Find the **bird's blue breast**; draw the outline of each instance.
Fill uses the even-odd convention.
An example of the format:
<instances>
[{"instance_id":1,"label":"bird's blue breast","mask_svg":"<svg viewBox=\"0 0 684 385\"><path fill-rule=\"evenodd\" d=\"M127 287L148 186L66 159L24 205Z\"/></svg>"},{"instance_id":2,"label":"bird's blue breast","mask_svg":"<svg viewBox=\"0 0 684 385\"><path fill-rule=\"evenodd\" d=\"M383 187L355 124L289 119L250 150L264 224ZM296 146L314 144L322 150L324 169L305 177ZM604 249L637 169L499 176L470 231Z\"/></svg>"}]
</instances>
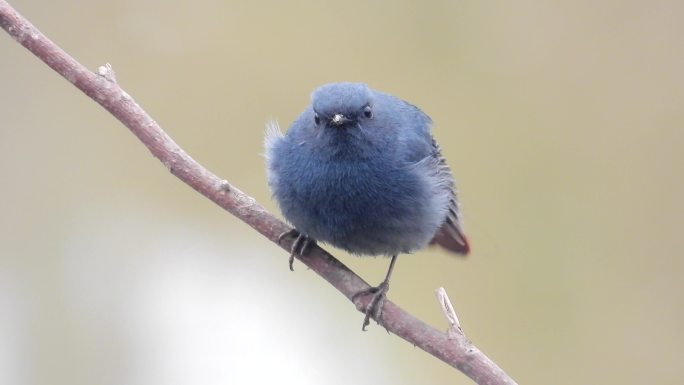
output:
<instances>
[{"instance_id":1,"label":"bird's blue breast","mask_svg":"<svg viewBox=\"0 0 684 385\"><path fill-rule=\"evenodd\" d=\"M291 137L285 137L272 148L270 169L271 187L285 217L300 231L313 238L357 254L376 255L391 255L413 251L425 245L436 229L434 224L426 223L430 210L431 198L420 178L412 168L392 158L391 154L379 152L376 156L368 158L332 158L317 155L318 149L307 143L298 142Z\"/></svg>"}]
</instances>

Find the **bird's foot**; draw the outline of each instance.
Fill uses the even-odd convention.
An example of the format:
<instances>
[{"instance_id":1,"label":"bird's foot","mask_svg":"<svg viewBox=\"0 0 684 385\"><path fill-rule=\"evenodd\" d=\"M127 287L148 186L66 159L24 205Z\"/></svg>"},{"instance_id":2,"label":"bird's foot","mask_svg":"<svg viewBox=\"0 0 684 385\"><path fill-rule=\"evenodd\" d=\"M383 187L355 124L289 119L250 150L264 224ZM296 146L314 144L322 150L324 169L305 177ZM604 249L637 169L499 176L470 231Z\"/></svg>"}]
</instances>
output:
<instances>
[{"instance_id":1,"label":"bird's foot","mask_svg":"<svg viewBox=\"0 0 684 385\"><path fill-rule=\"evenodd\" d=\"M300 257L304 254L311 243L315 243L315 240L299 232L294 228L279 235L278 240L279 245L284 238L289 237L296 237L291 246L290 250L289 267L291 271L294 271L293 266L294 261L295 257Z\"/></svg>"},{"instance_id":2,"label":"bird's foot","mask_svg":"<svg viewBox=\"0 0 684 385\"><path fill-rule=\"evenodd\" d=\"M352 296L351 300L355 303L357 298L371 294L373 295L365 310L365 316L361 330L365 331L370 322L371 317L375 319L378 324L383 310L386 294L389 289L389 281L385 280L380 285L363 290L358 292Z\"/></svg>"}]
</instances>

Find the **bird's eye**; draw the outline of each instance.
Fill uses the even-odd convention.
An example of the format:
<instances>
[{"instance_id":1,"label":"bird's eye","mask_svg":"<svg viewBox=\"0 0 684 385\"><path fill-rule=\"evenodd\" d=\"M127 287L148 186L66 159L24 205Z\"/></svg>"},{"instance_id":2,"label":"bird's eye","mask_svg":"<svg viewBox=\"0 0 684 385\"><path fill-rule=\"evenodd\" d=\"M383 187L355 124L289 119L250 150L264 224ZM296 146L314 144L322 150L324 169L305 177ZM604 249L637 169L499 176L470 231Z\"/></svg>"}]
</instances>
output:
<instances>
[{"instance_id":1,"label":"bird's eye","mask_svg":"<svg viewBox=\"0 0 684 385\"><path fill-rule=\"evenodd\" d=\"M318 114L316 113L315 112L314 120L316 125L320 124L320 118Z\"/></svg>"},{"instance_id":2,"label":"bird's eye","mask_svg":"<svg viewBox=\"0 0 684 385\"><path fill-rule=\"evenodd\" d=\"M371 106L368 105L364 107L363 112L365 117L368 118L372 118L373 115Z\"/></svg>"}]
</instances>

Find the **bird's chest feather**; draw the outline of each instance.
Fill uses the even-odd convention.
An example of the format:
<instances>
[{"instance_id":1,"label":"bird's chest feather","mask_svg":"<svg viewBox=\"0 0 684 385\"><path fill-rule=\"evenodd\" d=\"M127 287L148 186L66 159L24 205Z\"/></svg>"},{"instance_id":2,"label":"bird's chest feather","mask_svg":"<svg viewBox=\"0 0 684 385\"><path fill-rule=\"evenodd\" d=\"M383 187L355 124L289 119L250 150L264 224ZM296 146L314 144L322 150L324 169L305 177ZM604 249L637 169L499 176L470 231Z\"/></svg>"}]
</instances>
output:
<instances>
[{"instance_id":1,"label":"bird's chest feather","mask_svg":"<svg viewBox=\"0 0 684 385\"><path fill-rule=\"evenodd\" d=\"M309 169L304 176L296 185L297 194L301 196L308 202L313 210L325 209L329 215L354 217L362 213L367 213L383 209L384 205L391 204L387 200L396 194L397 185L396 179L399 175L395 166L390 163L382 164L378 162L350 161L328 161L319 163L318 167Z\"/></svg>"},{"instance_id":2,"label":"bird's chest feather","mask_svg":"<svg viewBox=\"0 0 684 385\"><path fill-rule=\"evenodd\" d=\"M298 167L297 177L290 179L293 205L289 211L291 221L299 228L322 239L329 238L333 232L335 237L358 236L367 230L393 232L397 230L396 224L404 217L410 217L417 208L415 201L421 194L421 187L417 177L405 168L383 159L375 159L371 161L355 160L325 161L317 163L315 167Z\"/></svg>"}]
</instances>

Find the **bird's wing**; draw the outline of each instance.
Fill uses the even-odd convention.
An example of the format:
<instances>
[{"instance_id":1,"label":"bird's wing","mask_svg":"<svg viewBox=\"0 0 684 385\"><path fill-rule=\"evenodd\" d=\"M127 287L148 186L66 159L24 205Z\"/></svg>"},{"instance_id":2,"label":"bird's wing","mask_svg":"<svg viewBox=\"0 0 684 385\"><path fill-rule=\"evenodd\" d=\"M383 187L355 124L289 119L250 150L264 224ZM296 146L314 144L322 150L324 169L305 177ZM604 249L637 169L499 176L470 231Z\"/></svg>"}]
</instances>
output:
<instances>
[{"instance_id":1,"label":"bird's wing","mask_svg":"<svg viewBox=\"0 0 684 385\"><path fill-rule=\"evenodd\" d=\"M440 173L442 173L443 177L449 180L449 189L450 197L447 215L445 221L430 243L439 245L452 252L465 255L469 253L470 249L469 243L465 235L463 230L456 189L451 172L444 157L442 156L440 147L433 136L432 140L433 156L437 158Z\"/></svg>"}]
</instances>

